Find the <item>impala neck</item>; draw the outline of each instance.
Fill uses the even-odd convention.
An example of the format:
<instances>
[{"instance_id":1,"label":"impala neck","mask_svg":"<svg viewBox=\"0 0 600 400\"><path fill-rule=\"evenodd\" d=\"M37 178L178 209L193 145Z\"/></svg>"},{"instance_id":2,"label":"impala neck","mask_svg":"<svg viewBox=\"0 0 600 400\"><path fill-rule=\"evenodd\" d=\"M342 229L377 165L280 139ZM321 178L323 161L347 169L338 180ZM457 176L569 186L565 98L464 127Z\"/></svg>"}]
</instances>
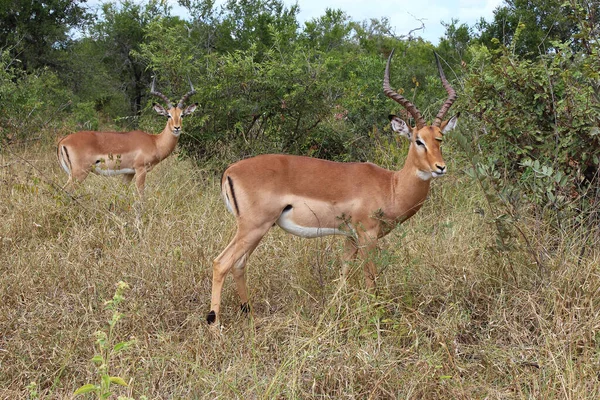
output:
<instances>
[{"instance_id":1,"label":"impala neck","mask_svg":"<svg viewBox=\"0 0 600 400\"><path fill-rule=\"evenodd\" d=\"M162 160L171 154L174 150L178 142L179 136L175 134L175 133L169 123L166 126L160 134L156 136L156 146L158 151L159 159Z\"/></svg>"},{"instance_id":2,"label":"impala neck","mask_svg":"<svg viewBox=\"0 0 600 400\"><path fill-rule=\"evenodd\" d=\"M421 187L421 186L429 188L432 177L431 174L421 170L417 167L418 163L417 160L418 158L417 151L414 144L410 144L408 154L403 167L399 172L405 171L404 175L406 176L405 179L415 180L414 184L417 186Z\"/></svg>"},{"instance_id":3,"label":"impala neck","mask_svg":"<svg viewBox=\"0 0 600 400\"><path fill-rule=\"evenodd\" d=\"M409 211L399 210L399 213L408 218L418 211L427 197L429 191L431 180L431 174L428 179L424 179L426 175L418 169L415 162L417 156L413 145L411 144L406 161L402 169L395 173L395 196L396 202L402 209L406 208Z\"/></svg>"}]
</instances>

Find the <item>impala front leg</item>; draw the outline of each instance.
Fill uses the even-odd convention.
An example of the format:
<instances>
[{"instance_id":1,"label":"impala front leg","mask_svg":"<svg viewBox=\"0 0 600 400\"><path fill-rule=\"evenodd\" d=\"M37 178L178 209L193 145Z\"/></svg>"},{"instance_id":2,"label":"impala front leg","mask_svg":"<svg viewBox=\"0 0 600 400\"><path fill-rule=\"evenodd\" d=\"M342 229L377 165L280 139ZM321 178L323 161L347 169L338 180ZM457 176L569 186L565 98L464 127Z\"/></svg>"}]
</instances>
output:
<instances>
[{"instance_id":1,"label":"impala front leg","mask_svg":"<svg viewBox=\"0 0 600 400\"><path fill-rule=\"evenodd\" d=\"M140 199L142 199L143 201L144 195L145 181L147 172L145 167L141 168L136 169L135 178L135 182L136 186Z\"/></svg>"},{"instance_id":2,"label":"impala front leg","mask_svg":"<svg viewBox=\"0 0 600 400\"><path fill-rule=\"evenodd\" d=\"M360 245L358 251L360 256L363 260L363 268L367 290L374 291L376 286L377 269L375 264L374 259L377 254L378 250L377 245L377 239L374 239L368 235L365 235L360 241Z\"/></svg>"},{"instance_id":3,"label":"impala front leg","mask_svg":"<svg viewBox=\"0 0 600 400\"><path fill-rule=\"evenodd\" d=\"M340 278L343 285L347 280L350 266L350 263L355 260L358 252L358 247L355 238L351 237L347 237L344 243L344 251L342 257L342 262Z\"/></svg>"}]
</instances>

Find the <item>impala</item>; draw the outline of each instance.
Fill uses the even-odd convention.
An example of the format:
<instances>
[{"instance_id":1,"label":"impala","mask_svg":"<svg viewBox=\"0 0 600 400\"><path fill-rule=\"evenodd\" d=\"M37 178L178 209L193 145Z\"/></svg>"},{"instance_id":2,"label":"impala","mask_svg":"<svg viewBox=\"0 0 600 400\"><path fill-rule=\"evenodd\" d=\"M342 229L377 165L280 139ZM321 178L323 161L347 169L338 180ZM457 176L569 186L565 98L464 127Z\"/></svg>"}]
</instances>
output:
<instances>
[{"instance_id":1,"label":"impala","mask_svg":"<svg viewBox=\"0 0 600 400\"><path fill-rule=\"evenodd\" d=\"M396 115L389 115L393 131L408 138L410 142L408 154L403 168L398 171L389 171L371 163L342 163L291 155L262 155L240 161L229 166L222 176L221 193L227 208L236 218L237 230L233 239L213 263L211 310L207 316L208 324L218 323L222 288L226 275L231 272L235 281L243 313L249 310L245 271L246 262L265 234L276 224L289 233L303 237L312 238L328 235L346 235L341 275L344 281L348 273L349 262L359 254L364 260L364 273L367 289L375 288L376 267L367 255L376 248L377 241L399 224L411 217L420 209L428 194L432 178L442 176L448 172L440 150L442 135L456 127L458 115L447 121L441 121L456 98L456 93L445 78L438 56L435 55L440 78L448 96L432 124L427 125L417 108L413 104L390 88L389 73L393 50L388 58L384 74L383 89L386 95L400 104L413 116L416 126L411 128Z\"/></svg>"},{"instance_id":2,"label":"impala","mask_svg":"<svg viewBox=\"0 0 600 400\"><path fill-rule=\"evenodd\" d=\"M113 132L79 131L63 138L58 144L58 157L60 164L69 176L68 180L63 189L70 185L73 189L75 182L80 183L92 172L102 175L109 176L122 175L126 183L131 182L134 177L139 196L143 198L146 174L155 166L172 153L175 148L181 133L182 118L192 113L197 108L197 103L191 105L184 109L184 104L190 96L196 93L190 81L191 90L183 96L176 106L163 94L155 90L154 80L151 89L151 94L160 98L166 103L166 108L154 102L153 107L158 114L168 117L167 124L161 133L157 135L149 134L139 130L127 132Z\"/></svg>"}]
</instances>

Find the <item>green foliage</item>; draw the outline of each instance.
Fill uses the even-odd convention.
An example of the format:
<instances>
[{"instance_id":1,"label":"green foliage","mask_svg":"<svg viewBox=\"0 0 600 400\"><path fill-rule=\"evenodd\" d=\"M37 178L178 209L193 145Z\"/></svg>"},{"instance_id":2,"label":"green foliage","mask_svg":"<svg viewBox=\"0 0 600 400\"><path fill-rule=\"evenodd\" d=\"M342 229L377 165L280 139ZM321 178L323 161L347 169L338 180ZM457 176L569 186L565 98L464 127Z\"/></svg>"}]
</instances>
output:
<instances>
[{"instance_id":1,"label":"green foliage","mask_svg":"<svg viewBox=\"0 0 600 400\"><path fill-rule=\"evenodd\" d=\"M151 0L143 4L139 4L128 0L124 0L118 4L112 3L105 3L102 7L102 19L90 29L91 36L94 40L94 53L101 54L101 64L106 70L113 81L113 85L119 87L129 101L129 110L134 115L138 115L142 108L143 100L147 94L152 77L143 59L136 56L139 52L147 31L153 22L159 19L166 25L173 21L177 23L180 19L169 17L169 8L166 3L155 0Z\"/></svg>"},{"instance_id":2,"label":"green foliage","mask_svg":"<svg viewBox=\"0 0 600 400\"><path fill-rule=\"evenodd\" d=\"M74 121L74 124L77 130L97 130L99 126L98 114L95 109L93 102L80 102L75 104L72 111L72 117Z\"/></svg>"},{"instance_id":3,"label":"green foliage","mask_svg":"<svg viewBox=\"0 0 600 400\"><path fill-rule=\"evenodd\" d=\"M598 168L598 158L595 153L599 145L598 122L600 115L599 101L594 86L597 81L597 73L593 72L598 62L572 50L565 44L555 43L558 53L542 57L535 61L520 58L504 48L492 62L491 53L485 48L473 48L473 60L465 86L465 93L475 116L485 124L485 134L480 141L495 154L504 154L503 158L498 160L499 166L506 171L519 171L521 161L529 159L552 164L566 173L584 172L588 168Z\"/></svg>"},{"instance_id":4,"label":"green foliage","mask_svg":"<svg viewBox=\"0 0 600 400\"><path fill-rule=\"evenodd\" d=\"M499 46L496 50L481 46L472 46L468 68L464 83L463 107L467 106L472 116L469 129L475 137L468 139L457 136L460 145L467 153L471 162L470 175L478 180L486 196L490 217L496 225L499 241L498 248L504 251L512 250L515 237L520 237L538 266L543 266L530 240L521 228L523 215L529 214L550 223L556 233L565 232L580 226L593 227L598 219L594 210L600 191L598 177L600 134L600 99L598 90L600 61L597 34L590 31L587 37L579 39L589 45L578 50L569 42L552 42L554 51L534 59L519 55L518 46L520 34L525 34L526 27L522 25L517 29L511 47ZM585 15L581 15L582 22L589 20Z\"/></svg>"},{"instance_id":5,"label":"green foliage","mask_svg":"<svg viewBox=\"0 0 600 400\"><path fill-rule=\"evenodd\" d=\"M40 70L35 74L28 74L16 67L9 51L4 51L0 56L0 146L7 143L46 139L52 139L42 137L41 133L52 127L59 127L63 123L61 117L66 110L70 103L70 93L63 87L56 74L46 69Z\"/></svg>"},{"instance_id":6,"label":"green foliage","mask_svg":"<svg viewBox=\"0 0 600 400\"><path fill-rule=\"evenodd\" d=\"M287 8L281 0L228 0L219 13L219 21L216 25L215 39L215 49L221 53L238 50L245 51L252 49L258 60L274 45L273 33L275 32L286 41L295 39L297 26L296 15L299 10L297 4Z\"/></svg>"},{"instance_id":7,"label":"green foliage","mask_svg":"<svg viewBox=\"0 0 600 400\"><path fill-rule=\"evenodd\" d=\"M577 10L578 6L586 8L587 13L594 21L600 10L600 6L597 2L586 0L571 0L561 3L554 0L506 0L504 5L497 8L494 12L494 18L492 22L481 21L478 28L481 32L480 41L488 47L496 49L502 46L512 46L518 55L533 59L539 55L551 52L554 48L554 42L568 43L576 50L580 49L581 42L577 36L581 31L580 19L581 15ZM525 29L518 36L517 33L519 25L523 25Z\"/></svg>"}]
</instances>

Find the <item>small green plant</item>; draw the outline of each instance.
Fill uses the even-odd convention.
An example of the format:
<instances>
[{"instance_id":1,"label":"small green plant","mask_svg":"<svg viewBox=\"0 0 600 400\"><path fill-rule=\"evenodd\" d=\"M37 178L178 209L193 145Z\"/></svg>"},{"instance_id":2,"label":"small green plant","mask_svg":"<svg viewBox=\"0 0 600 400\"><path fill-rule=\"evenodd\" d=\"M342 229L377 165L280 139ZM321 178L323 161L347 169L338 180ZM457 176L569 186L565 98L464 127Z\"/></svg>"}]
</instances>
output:
<instances>
[{"instance_id":1,"label":"small green plant","mask_svg":"<svg viewBox=\"0 0 600 400\"><path fill-rule=\"evenodd\" d=\"M117 289L112 299L106 302L105 307L106 310L112 311L112 316L108 321L108 331L98 331L95 333L96 337L96 344L98 348L98 352L91 360L95 365L100 376L100 384L94 384L90 383L82 386L75 391L73 395L78 395L93 392L97 394L98 399L108 399L112 394L110 389L112 384L117 384L123 386L128 386L127 382L122 378L118 376L110 376L109 369L111 357L128 348L135 343L135 340L120 342L113 346L112 343L114 339L116 323L125 316L119 310L119 306L125 299L124 295L125 290L129 289L129 285L122 281L117 282Z\"/></svg>"},{"instance_id":2,"label":"small green plant","mask_svg":"<svg viewBox=\"0 0 600 400\"><path fill-rule=\"evenodd\" d=\"M27 391L28 389L29 394L29 398L30 400L39 399L39 394L36 382L34 381L33 381L28 385L26 387Z\"/></svg>"}]
</instances>

